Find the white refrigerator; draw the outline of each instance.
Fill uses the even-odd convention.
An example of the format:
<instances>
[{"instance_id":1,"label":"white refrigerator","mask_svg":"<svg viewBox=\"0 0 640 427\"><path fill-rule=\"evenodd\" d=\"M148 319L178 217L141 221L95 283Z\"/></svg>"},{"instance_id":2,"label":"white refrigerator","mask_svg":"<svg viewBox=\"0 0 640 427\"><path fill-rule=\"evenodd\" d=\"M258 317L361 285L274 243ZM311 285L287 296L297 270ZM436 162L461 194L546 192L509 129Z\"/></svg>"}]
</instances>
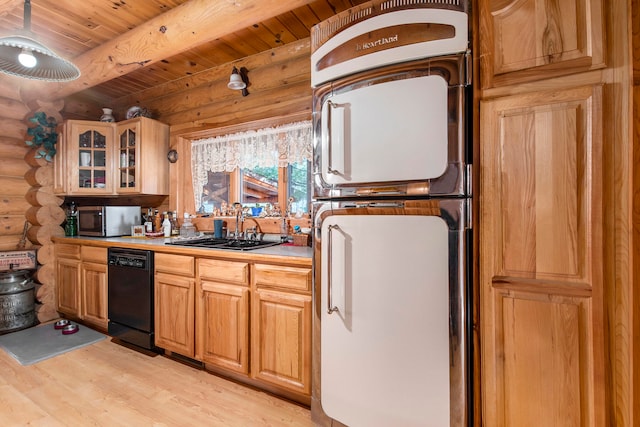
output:
<instances>
[{"instance_id":1,"label":"white refrigerator","mask_svg":"<svg viewBox=\"0 0 640 427\"><path fill-rule=\"evenodd\" d=\"M471 371L471 271L472 247L471 148L468 104L471 92L470 55L468 48L468 4L448 2L434 8L434 2L414 2L412 8L396 2L373 1L338 16L312 30L312 67L314 142L313 182L314 267L314 307L312 417L317 426L466 426L472 424Z\"/></svg>"}]
</instances>

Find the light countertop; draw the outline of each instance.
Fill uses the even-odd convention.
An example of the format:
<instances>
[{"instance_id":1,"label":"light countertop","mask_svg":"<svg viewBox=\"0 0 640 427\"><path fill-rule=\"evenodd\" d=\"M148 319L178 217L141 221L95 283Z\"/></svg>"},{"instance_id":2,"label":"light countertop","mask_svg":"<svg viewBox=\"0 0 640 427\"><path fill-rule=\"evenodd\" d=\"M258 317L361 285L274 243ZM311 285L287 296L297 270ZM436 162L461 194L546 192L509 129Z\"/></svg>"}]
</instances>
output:
<instances>
[{"instance_id":1,"label":"light countertop","mask_svg":"<svg viewBox=\"0 0 640 427\"><path fill-rule=\"evenodd\" d=\"M313 254L312 248L307 246L295 246L291 244L285 244L250 250L216 249L190 247L188 246L166 245L165 243L177 240L176 238L136 238L128 236L103 238L99 237L77 236L75 237L55 237L51 240L57 243L80 244L105 247L121 247L148 250L159 252L198 256L214 256L220 258L249 259L255 261L284 261L295 264L310 265Z\"/></svg>"}]
</instances>

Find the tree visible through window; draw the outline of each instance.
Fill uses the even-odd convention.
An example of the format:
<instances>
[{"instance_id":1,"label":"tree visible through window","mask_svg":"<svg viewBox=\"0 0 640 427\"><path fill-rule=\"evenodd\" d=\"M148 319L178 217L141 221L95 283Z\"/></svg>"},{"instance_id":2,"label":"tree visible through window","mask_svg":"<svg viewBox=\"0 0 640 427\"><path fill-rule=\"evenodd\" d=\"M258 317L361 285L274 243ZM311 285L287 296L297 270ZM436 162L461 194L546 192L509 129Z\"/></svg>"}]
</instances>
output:
<instances>
[{"instance_id":1,"label":"tree visible through window","mask_svg":"<svg viewBox=\"0 0 640 427\"><path fill-rule=\"evenodd\" d=\"M216 208L220 208L222 202L229 202L230 184L230 174L226 172L208 172L208 182L203 186L202 195L202 209L204 212L211 213Z\"/></svg>"},{"instance_id":2,"label":"tree visible through window","mask_svg":"<svg viewBox=\"0 0 640 427\"><path fill-rule=\"evenodd\" d=\"M276 167L257 167L251 170L243 169L241 175L241 203L254 205L258 204L263 206L267 203L278 203L278 185L279 169Z\"/></svg>"},{"instance_id":3,"label":"tree visible through window","mask_svg":"<svg viewBox=\"0 0 640 427\"><path fill-rule=\"evenodd\" d=\"M202 190L202 205L199 212L208 213L213 212L215 208L221 208L221 203L225 202L229 205L239 200L243 205L260 206L273 205L277 203L281 204L281 209L286 210L287 204L279 201L285 201L292 197L291 210L292 215L309 212L310 194L310 162L306 161L300 163L292 164L285 168L271 167L258 167L251 169L237 170L231 173L223 172L208 172L208 180ZM234 181L239 183L236 187L233 183L232 175L237 172L240 178ZM287 188L280 188L279 182L288 182Z\"/></svg>"},{"instance_id":4,"label":"tree visible through window","mask_svg":"<svg viewBox=\"0 0 640 427\"><path fill-rule=\"evenodd\" d=\"M292 204L292 214L300 212L305 213L309 212L311 176L310 162L306 161L300 163L290 164L288 168L288 187L287 197L293 197L294 200Z\"/></svg>"}]
</instances>

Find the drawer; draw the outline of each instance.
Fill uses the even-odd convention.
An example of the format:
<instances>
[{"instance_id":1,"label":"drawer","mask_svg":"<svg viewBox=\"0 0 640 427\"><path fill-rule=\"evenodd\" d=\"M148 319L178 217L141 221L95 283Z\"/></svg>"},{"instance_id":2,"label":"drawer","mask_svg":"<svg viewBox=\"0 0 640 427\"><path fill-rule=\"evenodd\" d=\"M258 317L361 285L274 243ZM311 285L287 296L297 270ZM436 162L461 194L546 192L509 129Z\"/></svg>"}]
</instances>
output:
<instances>
[{"instance_id":1,"label":"drawer","mask_svg":"<svg viewBox=\"0 0 640 427\"><path fill-rule=\"evenodd\" d=\"M312 274L311 269L307 268L280 266L257 264L254 267L254 278L256 287L278 288L302 292L311 292Z\"/></svg>"},{"instance_id":2,"label":"drawer","mask_svg":"<svg viewBox=\"0 0 640 427\"><path fill-rule=\"evenodd\" d=\"M213 259L198 259L198 274L200 279L220 282L231 283L241 285L249 285L249 263L241 262L217 260Z\"/></svg>"},{"instance_id":3,"label":"drawer","mask_svg":"<svg viewBox=\"0 0 640 427\"><path fill-rule=\"evenodd\" d=\"M80 259L80 245L69 244L59 243L55 243L55 249L56 257L61 258L65 258ZM105 260L106 262L106 257Z\"/></svg>"},{"instance_id":4,"label":"drawer","mask_svg":"<svg viewBox=\"0 0 640 427\"><path fill-rule=\"evenodd\" d=\"M193 278L195 274L195 266L194 257L190 256L159 253L155 252L154 258L155 272L160 272L185 276L191 277Z\"/></svg>"},{"instance_id":5,"label":"drawer","mask_svg":"<svg viewBox=\"0 0 640 427\"><path fill-rule=\"evenodd\" d=\"M107 265L107 248L90 246L81 246L81 257L83 261L98 263Z\"/></svg>"}]
</instances>

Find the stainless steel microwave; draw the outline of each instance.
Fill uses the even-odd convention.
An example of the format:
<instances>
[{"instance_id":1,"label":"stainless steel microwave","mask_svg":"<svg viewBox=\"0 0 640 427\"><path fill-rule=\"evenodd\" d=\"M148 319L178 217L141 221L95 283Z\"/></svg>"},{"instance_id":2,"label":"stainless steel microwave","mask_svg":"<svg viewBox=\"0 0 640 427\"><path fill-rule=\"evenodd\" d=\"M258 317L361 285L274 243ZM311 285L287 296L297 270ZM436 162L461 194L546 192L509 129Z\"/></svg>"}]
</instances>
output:
<instances>
[{"instance_id":1,"label":"stainless steel microwave","mask_svg":"<svg viewBox=\"0 0 640 427\"><path fill-rule=\"evenodd\" d=\"M141 206L82 206L78 208L78 234L82 236L87 236L110 237L115 236L130 235L132 226L141 224Z\"/></svg>"}]
</instances>

